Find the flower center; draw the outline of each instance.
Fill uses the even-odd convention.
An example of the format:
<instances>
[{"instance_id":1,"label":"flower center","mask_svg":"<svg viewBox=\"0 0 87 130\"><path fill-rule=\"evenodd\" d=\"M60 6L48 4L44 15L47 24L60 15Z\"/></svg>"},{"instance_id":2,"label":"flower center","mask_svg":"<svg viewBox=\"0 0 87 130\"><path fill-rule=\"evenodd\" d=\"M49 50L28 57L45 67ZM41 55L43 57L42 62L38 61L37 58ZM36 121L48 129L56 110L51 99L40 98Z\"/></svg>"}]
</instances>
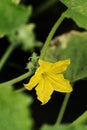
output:
<instances>
[{"instance_id":1,"label":"flower center","mask_svg":"<svg viewBox=\"0 0 87 130\"><path fill-rule=\"evenodd\" d=\"M42 76L46 76L46 72L42 72L41 74Z\"/></svg>"}]
</instances>

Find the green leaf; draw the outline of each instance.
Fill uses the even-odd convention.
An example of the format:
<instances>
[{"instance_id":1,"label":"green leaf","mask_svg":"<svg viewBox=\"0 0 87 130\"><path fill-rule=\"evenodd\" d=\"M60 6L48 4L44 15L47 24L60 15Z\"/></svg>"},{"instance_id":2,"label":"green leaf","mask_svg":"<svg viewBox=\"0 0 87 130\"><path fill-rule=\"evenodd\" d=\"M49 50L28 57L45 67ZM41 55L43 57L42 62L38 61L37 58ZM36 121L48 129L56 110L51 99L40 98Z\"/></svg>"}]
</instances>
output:
<instances>
[{"instance_id":1,"label":"green leaf","mask_svg":"<svg viewBox=\"0 0 87 130\"><path fill-rule=\"evenodd\" d=\"M27 7L26 7L22 5L18 5L13 2L10 1L12 0L2 0L2 2L0 2L0 35L5 34L7 34L13 32L15 30L16 30L27 22L28 19L29 21L29 17L30 19L32 9L31 6Z\"/></svg>"},{"instance_id":2,"label":"green leaf","mask_svg":"<svg viewBox=\"0 0 87 130\"><path fill-rule=\"evenodd\" d=\"M72 124L74 125L78 125L81 124L79 125L87 124L87 111L84 112L84 113L79 116L76 120L74 120Z\"/></svg>"},{"instance_id":3,"label":"green leaf","mask_svg":"<svg viewBox=\"0 0 87 130\"><path fill-rule=\"evenodd\" d=\"M26 51L30 51L28 50L33 51L34 46L35 48L35 41L36 43L35 39L36 41L35 36L34 30L35 26L34 24L29 24L27 25L23 26L25 27L20 28L20 30L18 30L18 34L16 38L17 38L18 42L22 44L22 49Z\"/></svg>"},{"instance_id":4,"label":"green leaf","mask_svg":"<svg viewBox=\"0 0 87 130\"><path fill-rule=\"evenodd\" d=\"M80 33L80 32L73 31L69 33L56 38L56 40L54 39L50 45L50 46L46 55L45 60L49 61L54 62L60 59L70 59L71 61L71 63L68 68L64 73L66 77L67 78L72 82L74 82L81 79L87 78L87 32Z\"/></svg>"},{"instance_id":5,"label":"green leaf","mask_svg":"<svg viewBox=\"0 0 87 130\"><path fill-rule=\"evenodd\" d=\"M10 0L16 4L19 4L20 2L20 0Z\"/></svg>"},{"instance_id":6,"label":"green leaf","mask_svg":"<svg viewBox=\"0 0 87 130\"><path fill-rule=\"evenodd\" d=\"M53 126L49 125L45 125L40 129L43 130L87 130L87 126L85 125L72 126L68 125L55 125Z\"/></svg>"},{"instance_id":7,"label":"green leaf","mask_svg":"<svg viewBox=\"0 0 87 130\"><path fill-rule=\"evenodd\" d=\"M0 129L3 130L31 130L33 121L31 117L31 111L29 107L32 101L32 99L23 94L12 90L12 86L8 87L10 86L6 86L4 87L0 87Z\"/></svg>"},{"instance_id":8,"label":"green leaf","mask_svg":"<svg viewBox=\"0 0 87 130\"><path fill-rule=\"evenodd\" d=\"M35 24L31 23L30 24L26 24L26 25L20 27L17 31L12 33L9 35L8 36L8 37L12 44L19 45L21 45L22 50L25 51L29 51L33 52L35 47L41 47L42 45L42 43L36 40L35 31L34 33Z\"/></svg>"},{"instance_id":9,"label":"green leaf","mask_svg":"<svg viewBox=\"0 0 87 130\"><path fill-rule=\"evenodd\" d=\"M87 0L59 0L62 2L69 8L66 10L64 16L65 14L65 17L73 19L79 27L81 27L87 29Z\"/></svg>"}]
</instances>

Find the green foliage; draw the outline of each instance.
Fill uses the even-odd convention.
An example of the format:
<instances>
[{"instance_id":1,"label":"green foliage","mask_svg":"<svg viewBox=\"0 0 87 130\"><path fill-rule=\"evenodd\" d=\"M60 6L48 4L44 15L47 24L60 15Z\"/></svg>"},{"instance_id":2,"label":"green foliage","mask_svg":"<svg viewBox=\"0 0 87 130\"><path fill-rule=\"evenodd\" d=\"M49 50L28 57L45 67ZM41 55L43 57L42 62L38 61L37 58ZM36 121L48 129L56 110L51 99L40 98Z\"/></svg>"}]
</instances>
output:
<instances>
[{"instance_id":1,"label":"green foliage","mask_svg":"<svg viewBox=\"0 0 87 130\"><path fill-rule=\"evenodd\" d=\"M20 3L20 0L10 0L16 4Z\"/></svg>"},{"instance_id":2,"label":"green foliage","mask_svg":"<svg viewBox=\"0 0 87 130\"><path fill-rule=\"evenodd\" d=\"M22 50L25 51L30 51L30 52L34 51L34 48L37 47L41 47L42 45L42 43L41 42L36 40L36 37L34 32L35 24L29 23L31 24L26 24L23 26L20 27L20 29L19 27L17 31L12 33L9 35L8 36L9 39L11 43L17 45L21 45Z\"/></svg>"},{"instance_id":3,"label":"green foliage","mask_svg":"<svg viewBox=\"0 0 87 130\"><path fill-rule=\"evenodd\" d=\"M59 0L62 2L69 8L66 10L64 16L65 14L65 17L73 19L79 27L81 27L87 29L87 0Z\"/></svg>"},{"instance_id":4,"label":"green foliage","mask_svg":"<svg viewBox=\"0 0 87 130\"><path fill-rule=\"evenodd\" d=\"M86 111L74 121L73 122L72 124L74 125L78 125L81 124L79 125L87 124L87 111Z\"/></svg>"},{"instance_id":5,"label":"green foliage","mask_svg":"<svg viewBox=\"0 0 87 130\"><path fill-rule=\"evenodd\" d=\"M69 59L71 60L71 63L68 68L64 73L65 77L71 81L72 83L78 80L82 79L87 78L87 32L83 32L83 33L73 31L71 32L58 37L57 37L51 41L52 38L54 34L65 17L70 18L75 21L78 26L87 29L87 0L60 0L66 7L67 5L67 9L54 25L52 29L47 38L47 40L45 43L45 51L40 52L44 52L43 57L43 59L47 61L54 62L58 60ZM32 15L32 7L30 6L25 6L21 4L19 4L21 0L2 0L0 3L0 36L6 35L7 38L12 46L8 47L7 51L6 52L2 57L0 60L1 69L3 72L2 68L7 60L11 54L11 53L15 47L20 45L22 49L22 51L29 51L29 54L34 51L35 47L37 47L38 48L42 46L42 43L36 40L36 36L34 30L35 26L36 25L31 23L27 23ZM20 92L12 90L12 86L7 84L9 83L14 84L30 76L35 71L38 66L37 62L38 60L38 56L34 53L33 53L31 58L28 60L30 60L26 67L31 73L27 74L27 73L12 80L4 83L1 83L0 92L0 130L30 130L32 129L33 121L31 117L30 103L31 104L33 100L29 97ZM80 117L74 122L70 125L56 125L52 126L50 125L46 125L41 128L41 130L82 130L82 129L86 130L87 126L85 125L80 125L86 123L87 112L86 111L86 115ZM36 18L36 14L39 14L37 12L33 16L33 18ZM41 7L46 7L46 3L45 4ZM54 0L49 1L48 3L53 1ZM79 125L77 127L77 124L81 124ZM53 5L52 3L50 4ZM42 8L41 11L43 10Z\"/></svg>"},{"instance_id":6,"label":"green foliage","mask_svg":"<svg viewBox=\"0 0 87 130\"><path fill-rule=\"evenodd\" d=\"M29 107L32 101L32 99L23 94L12 90L12 86L4 86L6 87L2 86L4 87L0 87L0 130L31 130L32 124L31 111Z\"/></svg>"},{"instance_id":7,"label":"green foliage","mask_svg":"<svg viewBox=\"0 0 87 130\"><path fill-rule=\"evenodd\" d=\"M16 30L24 24L25 24L30 17L31 15L32 10L31 6L27 7L26 7L22 5L18 5L13 2L10 0L2 0L0 3L0 35L5 34L7 34L13 32L15 30Z\"/></svg>"},{"instance_id":8,"label":"green foliage","mask_svg":"<svg viewBox=\"0 0 87 130\"><path fill-rule=\"evenodd\" d=\"M53 61L53 62L58 60L59 59L69 59L71 60L71 64L70 65L65 73L65 76L69 79L70 79L71 82L74 82L81 79L86 78L87 78L87 33L85 32L82 33L73 31L67 34L65 34L57 38L56 39L56 46L55 43L55 38L53 44L51 45L50 46L48 51L46 55L46 60L48 60ZM49 55L53 56L49 58Z\"/></svg>"},{"instance_id":9,"label":"green foliage","mask_svg":"<svg viewBox=\"0 0 87 130\"><path fill-rule=\"evenodd\" d=\"M41 129L42 130L87 130L87 126L85 125L80 125L76 126L70 125L56 125L52 126L48 125L44 125Z\"/></svg>"},{"instance_id":10,"label":"green foliage","mask_svg":"<svg viewBox=\"0 0 87 130\"><path fill-rule=\"evenodd\" d=\"M35 35L34 31L35 25L33 24L29 24L27 25L23 26L25 27L20 28L20 30L18 30L18 35L15 37L19 39L17 39L18 41L18 42L22 44L22 49L25 51L30 51L28 50L33 51L35 47L39 47L43 44L41 42L37 41Z\"/></svg>"},{"instance_id":11,"label":"green foliage","mask_svg":"<svg viewBox=\"0 0 87 130\"><path fill-rule=\"evenodd\" d=\"M33 53L31 57L29 57L29 62L27 64L26 68L30 70L28 71L35 71L36 70L38 66L37 62L39 58L36 53Z\"/></svg>"}]
</instances>

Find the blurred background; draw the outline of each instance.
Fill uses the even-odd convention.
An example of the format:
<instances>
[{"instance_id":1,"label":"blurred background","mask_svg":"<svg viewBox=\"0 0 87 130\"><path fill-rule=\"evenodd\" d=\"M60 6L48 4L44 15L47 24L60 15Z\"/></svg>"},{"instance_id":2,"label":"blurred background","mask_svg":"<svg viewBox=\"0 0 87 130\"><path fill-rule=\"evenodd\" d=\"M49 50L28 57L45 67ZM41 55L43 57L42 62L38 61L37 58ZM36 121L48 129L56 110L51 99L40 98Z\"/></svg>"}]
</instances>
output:
<instances>
[{"instance_id":1,"label":"blurred background","mask_svg":"<svg viewBox=\"0 0 87 130\"><path fill-rule=\"evenodd\" d=\"M45 1L37 0L21 0L21 3L19 4L23 4L27 6L30 5L32 5L33 9L33 13L31 18L29 22L35 24L35 28L34 30L36 37L36 39L44 43L52 27L58 18L59 18L63 11L67 9L62 3L57 0L43 0ZM41 106L39 101L36 99L36 95L35 90L29 91L25 90L24 93L31 95L34 99L34 101L32 105L31 104L32 114L33 119L34 117L35 123L34 129L37 130L43 123L54 124L56 120L58 113L64 97L64 94L58 93L59 92L54 92L51 99L46 105L42 106ZM87 100L87 93L86 95L87 89L87 82L85 79L84 81L80 81L74 84L74 90L72 93L62 122L65 123L71 122L77 118L80 115L87 109L86 98ZM14 50L0 73L0 82L5 82L3 81L9 80L18 76L28 71L27 70L26 68L25 70L26 64L28 62L28 58L30 57L32 53L27 51L28 52L25 52L19 47ZM66 33L72 30L74 30L85 31L81 28L77 28L79 27L70 19L65 19L60 26L56 32L54 37L57 36L62 35L60 34ZM9 45L9 41L8 41L7 37L4 37L0 39L0 59L4 53ZM25 80L20 82L16 84L15 83L14 89L19 89L23 87L23 83L26 82L28 82L29 78ZM41 50L41 48L35 48L35 52L39 55Z\"/></svg>"}]
</instances>

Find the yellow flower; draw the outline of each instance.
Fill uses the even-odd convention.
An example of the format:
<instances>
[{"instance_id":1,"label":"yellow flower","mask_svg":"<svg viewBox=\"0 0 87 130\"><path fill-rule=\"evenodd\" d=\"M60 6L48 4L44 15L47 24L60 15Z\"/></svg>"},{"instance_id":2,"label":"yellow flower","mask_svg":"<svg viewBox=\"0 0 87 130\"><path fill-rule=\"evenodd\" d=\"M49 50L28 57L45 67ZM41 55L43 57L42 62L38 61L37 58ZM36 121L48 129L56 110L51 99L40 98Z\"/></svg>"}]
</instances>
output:
<instances>
[{"instance_id":1,"label":"yellow flower","mask_svg":"<svg viewBox=\"0 0 87 130\"><path fill-rule=\"evenodd\" d=\"M64 71L65 71L70 63L70 60L63 60L53 63L47 62L42 60L38 60L40 61L38 62L40 66L39 66L34 75L30 80L29 83L24 85L26 89L30 90L34 88L35 87L36 92L38 100L40 100L42 103L42 105L47 103L50 99L53 92L54 91L63 92L68 93L66 92L71 92L72 90L72 88L68 80L66 78L65 80L63 74L60 73Z\"/></svg>"}]
</instances>

